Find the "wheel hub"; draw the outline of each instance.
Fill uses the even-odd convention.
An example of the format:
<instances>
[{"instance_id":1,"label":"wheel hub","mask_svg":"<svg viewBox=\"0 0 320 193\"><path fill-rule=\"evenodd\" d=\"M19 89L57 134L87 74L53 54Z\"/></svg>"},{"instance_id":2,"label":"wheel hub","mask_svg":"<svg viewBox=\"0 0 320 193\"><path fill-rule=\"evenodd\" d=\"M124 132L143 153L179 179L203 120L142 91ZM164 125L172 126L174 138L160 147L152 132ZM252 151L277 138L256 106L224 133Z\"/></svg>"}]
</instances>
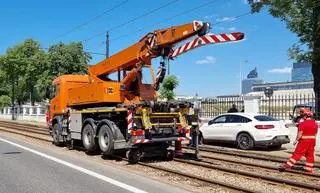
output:
<instances>
[{"instance_id":1,"label":"wheel hub","mask_svg":"<svg viewBox=\"0 0 320 193\"><path fill-rule=\"evenodd\" d=\"M108 144L109 145L108 141L110 140L108 140L109 138L106 132L104 132L100 139L101 143L101 146L102 144L103 148L107 148Z\"/></svg>"},{"instance_id":2,"label":"wheel hub","mask_svg":"<svg viewBox=\"0 0 320 193\"><path fill-rule=\"evenodd\" d=\"M89 145L91 142L91 136L90 132L87 132L84 139L85 143Z\"/></svg>"}]
</instances>

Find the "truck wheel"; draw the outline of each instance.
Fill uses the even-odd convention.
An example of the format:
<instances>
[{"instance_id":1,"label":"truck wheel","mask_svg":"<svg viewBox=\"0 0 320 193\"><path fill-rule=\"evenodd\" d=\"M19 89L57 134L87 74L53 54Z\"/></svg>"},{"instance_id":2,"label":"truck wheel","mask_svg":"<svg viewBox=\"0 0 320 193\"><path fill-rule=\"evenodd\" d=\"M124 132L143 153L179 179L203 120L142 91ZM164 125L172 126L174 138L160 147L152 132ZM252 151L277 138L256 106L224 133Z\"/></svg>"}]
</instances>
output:
<instances>
[{"instance_id":1,"label":"truck wheel","mask_svg":"<svg viewBox=\"0 0 320 193\"><path fill-rule=\"evenodd\" d=\"M139 161L141 157L141 152L137 149L131 149L126 153L127 155L127 156L129 164L137 164Z\"/></svg>"},{"instance_id":2,"label":"truck wheel","mask_svg":"<svg viewBox=\"0 0 320 193\"><path fill-rule=\"evenodd\" d=\"M173 150L165 150L165 156L167 161L172 161L173 160L175 155Z\"/></svg>"},{"instance_id":3,"label":"truck wheel","mask_svg":"<svg viewBox=\"0 0 320 193\"><path fill-rule=\"evenodd\" d=\"M99 131L98 138L99 146L101 150L104 155L112 155L114 151L114 147L113 134L110 128L106 125L102 125Z\"/></svg>"},{"instance_id":4,"label":"truck wheel","mask_svg":"<svg viewBox=\"0 0 320 193\"><path fill-rule=\"evenodd\" d=\"M58 123L54 124L52 133L53 143L54 145L59 146L61 145L60 138L61 140L61 137L59 129L59 125L57 124Z\"/></svg>"},{"instance_id":5,"label":"truck wheel","mask_svg":"<svg viewBox=\"0 0 320 193\"><path fill-rule=\"evenodd\" d=\"M82 134L82 141L83 145L88 153L95 153L98 147L96 141L95 137L95 133L91 125L90 124L86 124L83 129Z\"/></svg>"},{"instance_id":6,"label":"truck wheel","mask_svg":"<svg viewBox=\"0 0 320 193\"><path fill-rule=\"evenodd\" d=\"M244 150L248 150L253 148L254 144L254 141L249 134L245 133L241 133L237 138L237 143L239 148Z\"/></svg>"}]
</instances>

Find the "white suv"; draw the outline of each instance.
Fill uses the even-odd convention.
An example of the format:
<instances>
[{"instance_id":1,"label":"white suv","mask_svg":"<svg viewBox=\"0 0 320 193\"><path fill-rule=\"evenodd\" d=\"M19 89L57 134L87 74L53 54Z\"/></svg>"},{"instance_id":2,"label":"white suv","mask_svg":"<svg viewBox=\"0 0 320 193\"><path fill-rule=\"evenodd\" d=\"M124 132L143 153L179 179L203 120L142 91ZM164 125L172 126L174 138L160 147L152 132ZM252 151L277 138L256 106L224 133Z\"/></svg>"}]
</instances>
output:
<instances>
[{"instance_id":1,"label":"white suv","mask_svg":"<svg viewBox=\"0 0 320 193\"><path fill-rule=\"evenodd\" d=\"M281 145L290 142L289 135L289 130L287 125L282 121L277 120L269 116L262 115L258 114L240 113L225 113L227 114L222 114L209 121L208 123L204 123L200 128L201 133L200 136L200 142L212 141L227 142L236 142L240 149L250 149L254 147L260 146L276 148L277 149L281 148Z\"/></svg>"}]
</instances>

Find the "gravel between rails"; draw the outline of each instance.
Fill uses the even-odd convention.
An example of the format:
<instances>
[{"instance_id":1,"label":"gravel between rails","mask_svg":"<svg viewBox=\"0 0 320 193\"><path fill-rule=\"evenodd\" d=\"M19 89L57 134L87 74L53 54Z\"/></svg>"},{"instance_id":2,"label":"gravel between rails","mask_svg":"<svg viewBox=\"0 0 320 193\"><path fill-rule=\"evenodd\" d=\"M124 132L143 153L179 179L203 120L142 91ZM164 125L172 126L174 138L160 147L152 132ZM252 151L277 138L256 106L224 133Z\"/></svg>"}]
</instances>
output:
<instances>
[{"instance_id":1,"label":"gravel between rails","mask_svg":"<svg viewBox=\"0 0 320 193\"><path fill-rule=\"evenodd\" d=\"M250 163L264 165L275 167L278 167L284 163L275 162L271 161L260 160L251 158L240 157L238 156L237 155L236 160ZM229 155L221 154L217 153L201 152L201 155L205 156L216 157L222 159L226 158L227 159L233 159L234 161L235 157L231 155ZM320 169L318 168L314 168L313 171L315 174L319 174L320 176Z\"/></svg>"},{"instance_id":2,"label":"gravel between rails","mask_svg":"<svg viewBox=\"0 0 320 193\"><path fill-rule=\"evenodd\" d=\"M3 135L15 138L15 139L22 140L25 142L45 148L49 148L54 151L58 153L65 154L72 156L82 157L87 160L88 158L98 164L107 165L114 167L146 177L153 179L157 181L175 186L191 192L201 193L206 192L216 192L229 193L238 192L231 189L226 188L218 185L210 184L196 180L193 180L189 178L176 175L147 167L139 165L130 165L125 161L121 161L111 158L104 158L100 155L88 155L83 151L75 149L76 150L69 150L65 147L57 147L47 142L42 141L23 136L16 134L8 133L0 130L0 135Z\"/></svg>"},{"instance_id":3,"label":"gravel between rails","mask_svg":"<svg viewBox=\"0 0 320 193\"><path fill-rule=\"evenodd\" d=\"M51 142L52 138L49 134L50 133L44 134L30 133L32 132L24 130L20 130L9 128L7 128L0 126L0 132L5 133L9 133L5 131L20 133L21 133L25 135L39 138L49 140L50 140ZM13 135L17 135L19 134L15 134ZM38 139L37 141L39 141Z\"/></svg>"},{"instance_id":4,"label":"gravel between rails","mask_svg":"<svg viewBox=\"0 0 320 193\"><path fill-rule=\"evenodd\" d=\"M42 128L30 126L26 126L20 125L12 124L2 123L2 122L0 123L1 127L6 127L17 128L18 125L20 129L22 129L34 131L38 131L47 132L48 134L49 130L48 128Z\"/></svg>"},{"instance_id":5,"label":"gravel between rails","mask_svg":"<svg viewBox=\"0 0 320 193\"><path fill-rule=\"evenodd\" d=\"M229 155L227 154L234 156L243 157L250 156L247 158L254 158L254 157L262 160L269 159L274 159L280 161L280 160L283 161L287 159L291 156L292 152L290 153L288 153L287 149L284 153L284 151L270 151L272 152L262 151L258 152L253 150L246 150L248 151L236 149L226 148L221 147L219 148L215 146L209 147L207 145L204 147L200 147L201 152L218 153L224 154ZM320 157L316 156L315 157L315 166L320 168L320 161L319 163ZM303 161L305 161L305 159L303 156L302 159L301 158L300 163ZM281 154L281 156L278 155Z\"/></svg>"},{"instance_id":6,"label":"gravel between rails","mask_svg":"<svg viewBox=\"0 0 320 193\"><path fill-rule=\"evenodd\" d=\"M310 183L317 186L320 186L320 178L298 174L291 173L285 172L280 173L279 171L256 167L254 166L245 166L247 165L233 163L221 161L222 160L207 159L203 159L204 162L209 163L220 166L228 167L232 168L256 173L262 173L268 176L280 178L278 179L290 179L294 181L305 183Z\"/></svg>"},{"instance_id":7,"label":"gravel between rails","mask_svg":"<svg viewBox=\"0 0 320 193\"><path fill-rule=\"evenodd\" d=\"M174 161L169 162L156 162L152 163L152 164L164 167L172 168L180 170L186 171L195 175L198 175L205 178L211 178L217 180L222 181L244 187L249 188L257 192L263 192L268 193L272 192L276 193L293 192L312 192L312 191L305 189L293 187L285 186L282 184L272 182L262 181L263 180L248 177L244 177L244 176L226 172L210 169L203 167L194 167L193 165Z\"/></svg>"}]
</instances>

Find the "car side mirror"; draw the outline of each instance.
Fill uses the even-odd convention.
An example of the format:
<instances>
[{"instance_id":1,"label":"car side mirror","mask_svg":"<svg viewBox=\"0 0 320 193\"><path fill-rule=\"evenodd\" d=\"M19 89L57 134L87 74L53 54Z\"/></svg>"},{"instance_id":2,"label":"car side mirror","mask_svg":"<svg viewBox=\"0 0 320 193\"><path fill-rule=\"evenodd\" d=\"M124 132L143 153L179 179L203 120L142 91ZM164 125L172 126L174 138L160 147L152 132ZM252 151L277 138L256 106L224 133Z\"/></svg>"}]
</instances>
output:
<instances>
[{"instance_id":1,"label":"car side mirror","mask_svg":"<svg viewBox=\"0 0 320 193\"><path fill-rule=\"evenodd\" d=\"M212 125L214 123L213 120L210 120L208 123L208 125Z\"/></svg>"}]
</instances>

